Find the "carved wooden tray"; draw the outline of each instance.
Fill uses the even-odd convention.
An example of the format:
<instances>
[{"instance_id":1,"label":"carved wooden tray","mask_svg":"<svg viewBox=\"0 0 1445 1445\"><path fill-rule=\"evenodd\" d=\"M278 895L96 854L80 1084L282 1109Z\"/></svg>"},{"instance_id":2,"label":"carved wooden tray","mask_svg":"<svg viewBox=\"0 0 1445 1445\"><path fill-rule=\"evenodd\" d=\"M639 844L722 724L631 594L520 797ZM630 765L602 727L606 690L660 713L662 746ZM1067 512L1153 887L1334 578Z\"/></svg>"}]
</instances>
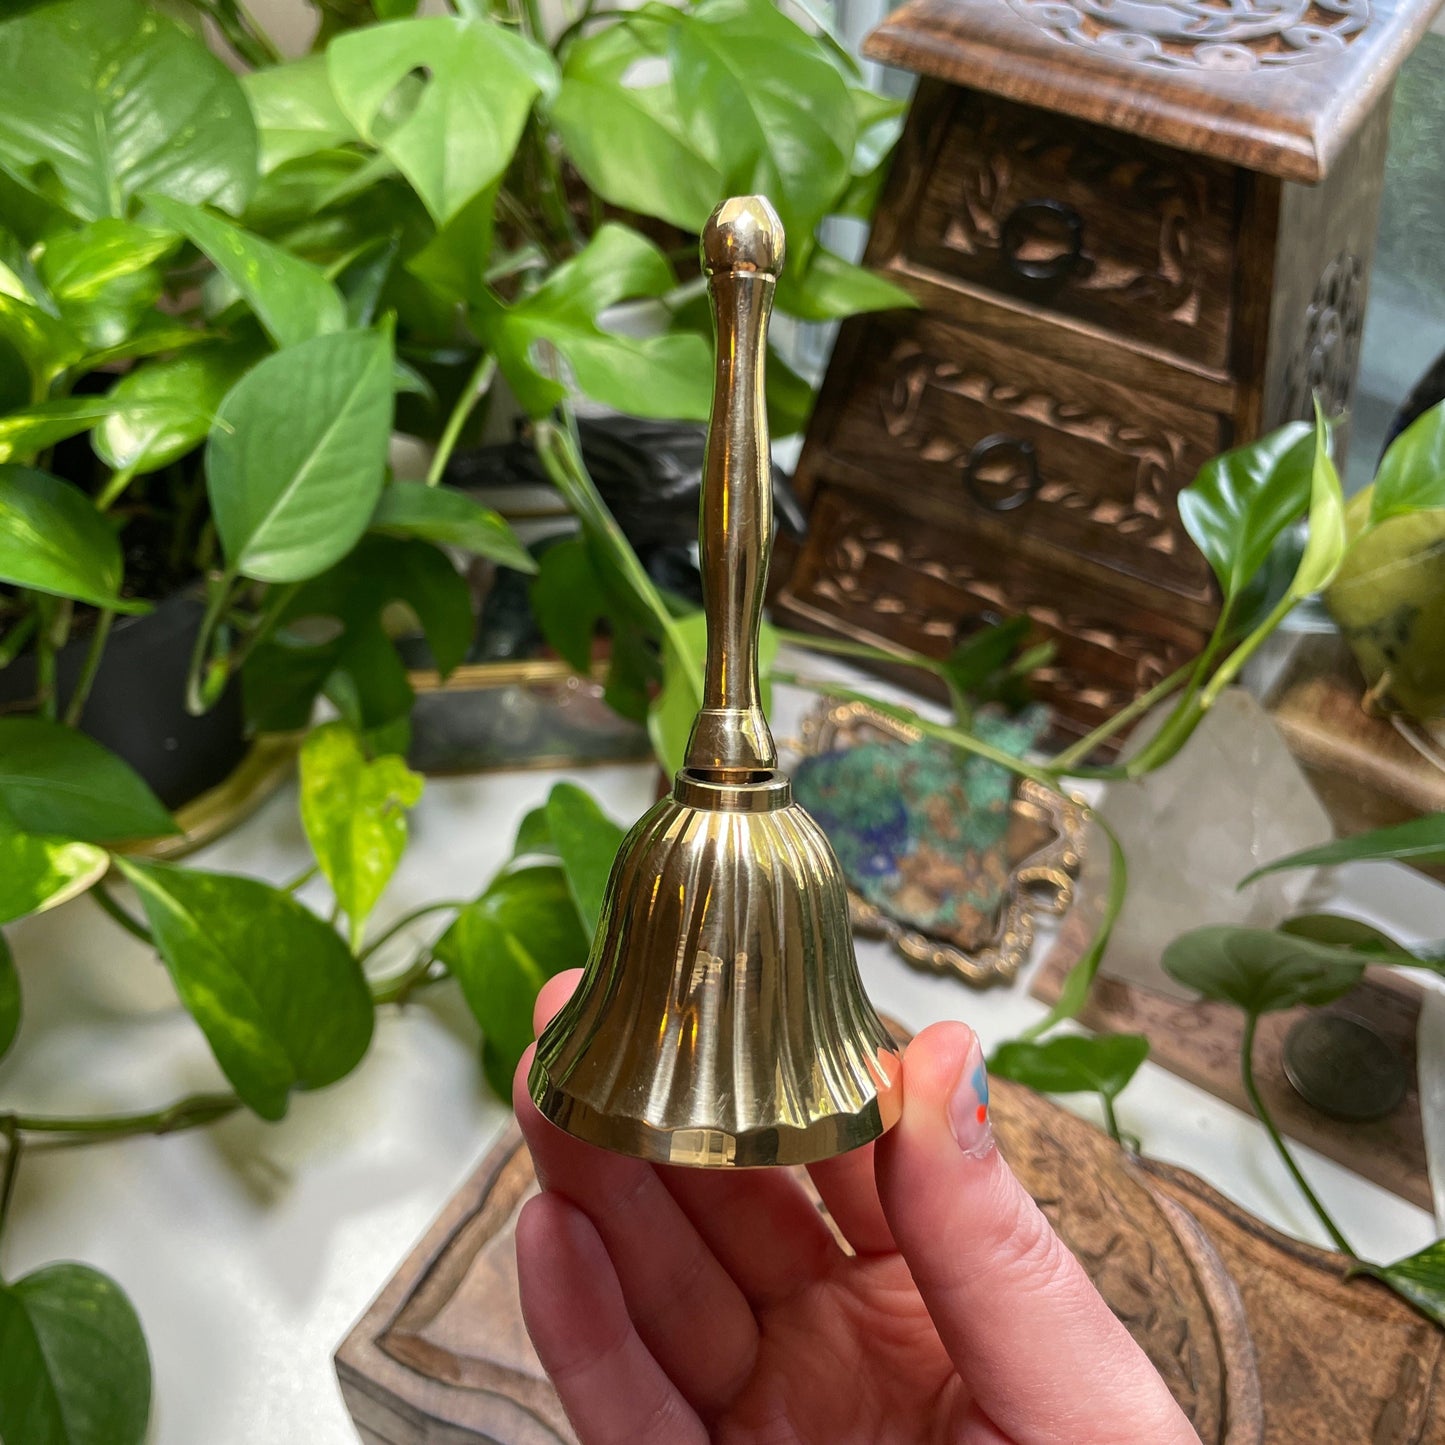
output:
<instances>
[{"instance_id":1,"label":"carved wooden tray","mask_svg":"<svg viewBox=\"0 0 1445 1445\"><path fill-rule=\"evenodd\" d=\"M1445 1445L1445 1403L1437 1386L1445 1336L1373 1280L1345 1280L1343 1258L1289 1240L1255 1220L1186 1171L1133 1158L1094 1128L1027 1090L1000 1080L992 1089L995 1126L1004 1153L1174 1391L1206 1445ZM518 1208L535 1186L529 1158L513 1125L457 1194L337 1351L336 1366L346 1402L366 1445L573 1445L574 1436L526 1338L518 1303L512 1232Z\"/></svg>"}]
</instances>

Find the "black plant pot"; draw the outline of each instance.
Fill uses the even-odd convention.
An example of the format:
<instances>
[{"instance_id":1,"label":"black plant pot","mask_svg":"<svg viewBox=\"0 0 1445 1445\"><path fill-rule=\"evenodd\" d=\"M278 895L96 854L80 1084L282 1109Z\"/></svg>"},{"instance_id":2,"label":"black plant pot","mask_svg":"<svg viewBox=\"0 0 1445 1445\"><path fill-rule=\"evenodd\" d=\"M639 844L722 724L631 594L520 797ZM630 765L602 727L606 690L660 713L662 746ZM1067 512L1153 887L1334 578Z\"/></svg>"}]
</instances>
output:
<instances>
[{"instance_id":1,"label":"black plant pot","mask_svg":"<svg viewBox=\"0 0 1445 1445\"><path fill-rule=\"evenodd\" d=\"M226 779L240 763L248 747L240 686L234 679L211 710L197 718L185 708L186 680L190 657L205 608L198 597L177 593L144 616L119 618L113 628L80 719L80 728L130 764L169 809L178 808ZM36 659L28 653L0 672L0 702L16 702L35 695ZM63 647L57 658L57 693L62 714L82 670L89 639L81 637Z\"/></svg>"}]
</instances>

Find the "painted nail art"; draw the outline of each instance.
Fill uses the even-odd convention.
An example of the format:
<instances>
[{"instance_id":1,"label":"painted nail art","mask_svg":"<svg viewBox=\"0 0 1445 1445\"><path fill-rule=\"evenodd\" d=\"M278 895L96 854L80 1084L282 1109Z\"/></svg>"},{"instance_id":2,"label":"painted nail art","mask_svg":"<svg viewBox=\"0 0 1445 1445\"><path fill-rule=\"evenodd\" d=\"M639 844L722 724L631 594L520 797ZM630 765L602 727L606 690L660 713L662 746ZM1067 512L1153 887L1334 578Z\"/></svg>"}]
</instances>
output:
<instances>
[{"instance_id":1,"label":"painted nail art","mask_svg":"<svg viewBox=\"0 0 1445 1445\"><path fill-rule=\"evenodd\" d=\"M988 1084L986 1068L979 1043L975 1037L966 1063L950 1099L948 1111L950 1127L962 1151L972 1157L984 1157L995 1147L988 1111Z\"/></svg>"}]
</instances>

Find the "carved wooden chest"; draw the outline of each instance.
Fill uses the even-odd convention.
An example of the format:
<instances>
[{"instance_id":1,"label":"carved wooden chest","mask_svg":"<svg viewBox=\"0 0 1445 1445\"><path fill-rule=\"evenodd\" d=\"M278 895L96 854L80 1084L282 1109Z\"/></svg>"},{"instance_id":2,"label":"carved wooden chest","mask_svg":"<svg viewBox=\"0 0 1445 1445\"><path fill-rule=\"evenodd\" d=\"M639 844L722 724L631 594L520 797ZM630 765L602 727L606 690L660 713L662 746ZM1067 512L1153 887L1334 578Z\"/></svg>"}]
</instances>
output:
<instances>
[{"instance_id":1,"label":"carved wooden chest","mask_svg":"<svg viewBox=\"0 0 1445 1445\"><path fill-rule=\"evenodd\" d=\"M910 0L869 38L867 54L923 75L879 210L866 259L911 290L920 308L855 319L843 326L796 477L812 523L806 543L778 567L777 612L795 625L942 655L984 622L1026 610L1058 651L1039 688L1073 730L1096 724L1195 653L1217 607L1209 570L1179 525L1176 496L1210 455L1292 418L1309 416L1315 390L1330 412L1349 408L1375 228L1394 73L1438 8L1438 0Z\"/></svg>"}]
</instances>

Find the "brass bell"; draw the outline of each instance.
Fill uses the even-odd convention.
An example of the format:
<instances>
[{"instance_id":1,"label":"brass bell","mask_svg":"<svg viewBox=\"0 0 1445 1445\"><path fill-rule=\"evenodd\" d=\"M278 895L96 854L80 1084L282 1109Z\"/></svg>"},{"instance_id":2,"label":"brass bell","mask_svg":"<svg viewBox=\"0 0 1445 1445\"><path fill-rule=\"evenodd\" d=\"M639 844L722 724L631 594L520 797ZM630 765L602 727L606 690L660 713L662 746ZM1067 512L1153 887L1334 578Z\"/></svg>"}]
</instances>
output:
<instances>
[{"instance_id":1,"label":"brass bell","mask_svg":"<svg viewBox=\"0 0 1445 1445\"><path fill-rule=\"evenodd\" d=\"M674 789L635 825L619 848L584 979L540 1039L529 1079L530 1097L551 1122L593 1144L652 1161L699 1166L787 1165L819 1160L863 1145L894 1124L902 1105L898 1050L865 995L854 954L845 887L836 858L819 827L793 799L760 704L757 649L772 531L770 454L763 392L767 324L785 249L781 223L765 198L728 199L713 213L701 237L716 330L716 375L701 497L701 567L708 634L703 700Z\"/></svg>"}]
</instances>

